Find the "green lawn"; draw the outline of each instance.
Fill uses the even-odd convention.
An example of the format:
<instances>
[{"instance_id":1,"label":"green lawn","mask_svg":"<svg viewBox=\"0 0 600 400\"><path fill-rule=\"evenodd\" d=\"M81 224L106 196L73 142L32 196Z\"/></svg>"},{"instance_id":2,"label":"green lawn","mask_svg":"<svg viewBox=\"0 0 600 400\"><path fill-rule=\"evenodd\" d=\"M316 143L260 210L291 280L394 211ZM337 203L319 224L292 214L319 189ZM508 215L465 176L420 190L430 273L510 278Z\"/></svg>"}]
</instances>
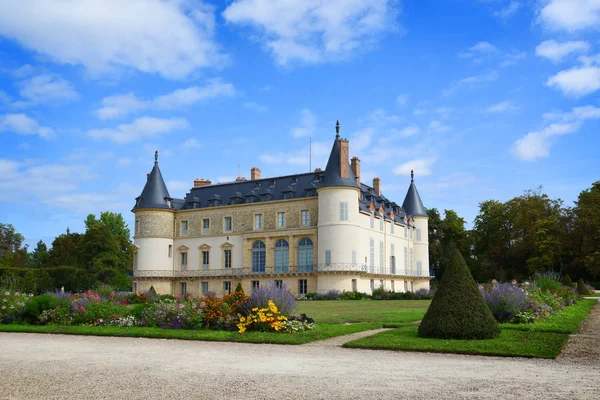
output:
<instances>
[{"instance_id":1,"label":"green lawn","mask_svg":"<svg viewBox=\"0 0 600 400\"><path fill-rule=\"evenodd\" d=\"M501 324L502 330L513 330L539 332L568 333L574 333L582 322L588 315L590 311L598 302L597 300L582 300L575 305L567 307L561 312L550 317L530 324Z\"/></svg>"},{"instance_id":2,"label":"green lawn","mask_svg":"<svg viewBox=\"0 0 600 400\"><path fill-rule=\"evenodd\" d=\"M600 293L591 293L593 294L585 295L583 296L585 297L600 297Z\"/></svg>"},{"instance_id":3,"label":"green lawn","mask_svg":"<svg viewBox=\"0 0 600 400\"><path fill-rule=\"evenodd\" d=\"M308 316L314 319L316 323L326 323L337 324L363 322L369 322L377 324L380 326L400 326L412 323L422 319L431 302L430 300L387 300L383 301L371 300L328 300L316 301L307 300L298 302L295 314L298 315L304 313Z\"/></svg>"},{"instance_id":4,"label":"green lawn","mask_svg":"<svg viewBox=\"0 0 600 400\"><path fill-rule=\"evenodd\" d=\"M409 327L411 326L384 332L365 338L346 343L343 347L428 352L505 356L535 357L542 358L555 358L560 352L568 339L568 335L564 334L502 330L497 338L485 340L451 340L422 338L418 336L417 327Z\"/></svg>"}]
</instances>

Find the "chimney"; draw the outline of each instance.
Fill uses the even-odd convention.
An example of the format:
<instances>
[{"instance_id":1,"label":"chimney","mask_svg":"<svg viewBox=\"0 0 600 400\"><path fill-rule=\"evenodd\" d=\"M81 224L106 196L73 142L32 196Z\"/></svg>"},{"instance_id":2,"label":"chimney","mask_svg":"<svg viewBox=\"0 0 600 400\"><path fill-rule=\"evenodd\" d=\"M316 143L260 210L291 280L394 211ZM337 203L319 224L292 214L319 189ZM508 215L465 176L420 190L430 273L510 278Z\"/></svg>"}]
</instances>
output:
<instances>
[{"instance_id":1,"label":"chimney","mask_svg":"<svg viewBox=\"0 0 600 400\"><path fill-rule=\"evenodd\" d=\"M346 139L340 139L339 143L340 157L340 176L343 178L349 178L349 169L348 171L349 163L349 141Z\"/></svg>"},{"instance_id":2,"label":"chimney","mask_svg":"<svg viewBox=\"0 0 600 400\"><path fill-rule=\"evenodd\" d=\"M237 177L235 181L237 182L241 182L246 181L246 178L244 177Z\"/></svg>"},{"instance_id":3,"label":"chimney","mask_svg":"<svg viewBox=\"0 0 600 400\"><path fill-rule=\"evenodd\" d=\"M202 179L196 178L194 181L194 188L198 187L202 187L211 185L211 181L208 179L200 178Z\"/></svg>"},{"instance_id":4,"label":"chimney","mask_svg":"<svg viewBox=\"0 0 600 400\"><path fill-rule=\"evenodd\" d=\"M357 183L360 187L360 160L358 157L354 156L351 160L351 168L353 173L356 178Z\"/></svg>"},{"instance_id":5,"label":"chimney","mask_svg":"<svg viewBox=\"0 0 600 400\"><path fill-rule=\"evenodd\" d=\"M259 168L253 167L251 170L251 180L259 180L260 178L260 172L261 172Z\"/></svg>"},{"instance_id":6,"label":"chimney","mask_svg":"<svg viewBox=\"0 0 600 400\"><path fill-rule=\"evenodd\" d=\"M373 188L375 192L378 196L381 196L381 182L380 178L377 177L373 179Z\"/></svg>"},{"instance_id":7,"label":"chimney","mask_svg":"<svg viewBox=\"0 0 600 400\"><path fill-rule=\"evenodd\" d=\"M322 172L323 171L322 168L316 168L314 172L317 173L318 172Z\"/></svg>"}]
</instances>

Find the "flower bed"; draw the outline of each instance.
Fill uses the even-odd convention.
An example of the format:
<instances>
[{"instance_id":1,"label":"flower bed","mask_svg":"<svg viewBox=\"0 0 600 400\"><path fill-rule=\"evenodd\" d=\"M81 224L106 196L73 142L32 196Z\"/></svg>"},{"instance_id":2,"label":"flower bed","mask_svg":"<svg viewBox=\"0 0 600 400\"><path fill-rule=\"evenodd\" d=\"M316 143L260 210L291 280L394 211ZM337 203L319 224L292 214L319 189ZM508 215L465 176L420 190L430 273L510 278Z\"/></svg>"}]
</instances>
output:
<instances>
[{"instance_id":1,"label":"flower bed","mask_svg":"<svg viewBox=\"0 0 600 400\"><path fill-rule=\"evenodd\" d=\"M314 329L314 322L305 316L301 318L292 316L295 305L293 296L285 285L277 286L273 283L247 297L240 289L220 299L213 294L196 298L190 297L158 296L152 291L141 294L116 293L109 290L91 291L80 293L54 293L38 296L29 295L20 292L2 291L0 295L0 323L9 324L145 327L196 330L194 329L236 330L242 333L248 330L283 332L295 332Z\"/></svg>"}]
</instances>

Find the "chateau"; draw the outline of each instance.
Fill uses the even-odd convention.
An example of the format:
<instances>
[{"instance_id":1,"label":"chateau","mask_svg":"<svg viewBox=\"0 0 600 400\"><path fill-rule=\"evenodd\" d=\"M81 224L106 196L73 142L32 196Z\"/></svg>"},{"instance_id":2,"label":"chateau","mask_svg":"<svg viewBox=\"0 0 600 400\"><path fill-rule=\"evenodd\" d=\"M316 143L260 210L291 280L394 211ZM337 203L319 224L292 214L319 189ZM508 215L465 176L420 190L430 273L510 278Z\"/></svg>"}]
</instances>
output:
<instances>
[{"instance_id":1,"label":"chateau","mask_svg":"<svg viewBox=\"0 0 600 400\"><path fill-rule=\"evenodd\" d=\"M411 182L402 206L382 195L380 178L374 178L371 186L361 182L360 161L356 156L349 160L349 140L340 138L337 122L335 139L325 170L318 168L313 172L261 179L259 168L252 168L250 181L238 176L235 182L212 184L210 180L196 179L189 193L183 199L171 198L161 173L156 152L154 166L132 211L135 215L133 292L145 291L153 286L158 293L202 295L211 291L220 296L231 292L240 282L247 293L268 281L286 284L297 297L312 292L324 293L332 289L370 293L380 287L399 292L429 288L428 217L411 174Z\"/></svg>"}]
</instances>

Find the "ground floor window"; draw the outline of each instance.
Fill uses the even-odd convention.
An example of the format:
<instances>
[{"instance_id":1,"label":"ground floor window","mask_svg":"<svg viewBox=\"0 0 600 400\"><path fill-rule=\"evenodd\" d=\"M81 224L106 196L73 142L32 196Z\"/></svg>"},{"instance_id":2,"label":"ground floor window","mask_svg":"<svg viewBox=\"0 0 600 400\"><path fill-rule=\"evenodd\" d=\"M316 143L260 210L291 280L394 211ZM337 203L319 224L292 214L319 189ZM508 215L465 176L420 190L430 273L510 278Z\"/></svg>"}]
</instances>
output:
<instances>
[{"instance_id":1,"label":"ground floor window","mask_svg":"<svg viewBox=\"0 0 600 400\"><path fill-rule=\"evenodd\" d=\"M395 292L395 284L394 280L391 280L391 291L394 292Z\"/></svg>"},{"instance_id":2,"label":"ground floor window","mask_svg":"<svg viewBox=\"0 0 600 400\"><path fill-rule=\"evenodd\" d=\"M357 292L357 279L352 279L352 290L353 292Z\"/></svg>"},{"instance_id":3,"label":"ground floor window","mask_svg":"<svg viewBox=\"0 0 600 400\"><path fill-rule=\"evenodd\" d=\"M229 281L224 281L224 294L230 294L231 292L231 282Z\"/></svg>"},{"instance_id":4,"label":"ground floor window","mask_svg":"<svg viewBox=\"0 0 600 400\"><path fill-rule=\"evenodd\" d=\"M279 288L281 288L283 285L283 281L281 280L275 280L274 283L275 281L275 286Z\"/></svg>"},{"instance_id":5,"label":"ground floor window","mask_svg":"<svg viewBox=\"0 0 600 400\"><path fill-rule=\"evenodd\" d=\"M383 289L384 287L384 280L380 280L380 288Z\"/></svg>"},{"instance_id":6,"label":"ground floor window","mask_svg":"<svg viewBox=\"0 0 600 400\"><path fill-rule=\"evenodd\" d=\"M254 280L252 281L251 282L251 286L252 290L259 288L259 282L258 280Z\"/></svg>"},{"instance_id":7,"label":"ground floor window","mask_svg":"<svg viewBox=\"0 0 600 400\"><path fill-rule=\"evenodd\" d=\"M306 295L307 293L307 280L305 279L301 279L298 281L299 287L299 288L298 292L300 296Z\"/></svg>"},{"instance_id":8,"label":"ground floor window","mask_svg":"<svg viewBox=\"0 0 600 400\"><path fill-rule=\"evenodd\" d=\"M410 291L413 292L414 292L414 283L412 280L410 283Z\"/></svg>"},{"instance_id":9,"label":"ground floor window","mask_svg":"<svg viewBox=\"0 0 600 400\"><path fill-rule=\"evenodd\" d=\"M370 282L370 288L372 292L375 288L374 279L371 279Z\"/></svg>"},{"instance_id":10,"label":"ground floor window","mask_svg":"<svg viewBox=\"0 0 600 400\"><path fill-rule=\"evenodd\" d=\"M408 292L408 284L406 280L404 282L404 292Z\"/></svg>"},{"instance_id":11,"label":"ground floor window","mask_svg":"<svg viewBox=\"0 0 600 400\"><path fill-rule=\"evenodd\" d=\"M204 281L202 282L201 283L201 292L202 296L206 296L208 293L209 289L208 282Z\"/></svg>"},{"instance_id":12,"label":"ground floor window","mask_svg":"<svg viewBox=\"0 0 600 400\"><path fill-rule=\"evenodd\" d=\"M133 282L132 290L134 294L136 294L138 290L138 286L137 282Z\"/></svg>"},{"instance_id":13,"label":"ground floor window","mask_svg":"<svg viewBox=\"0 0 600 400\"><path fill-rule=\"evenodd\" d=\"M180 282L180 295L182 296L186 296L187 292L187 286L186 282Z\"/></svg>"}]
</instances>

